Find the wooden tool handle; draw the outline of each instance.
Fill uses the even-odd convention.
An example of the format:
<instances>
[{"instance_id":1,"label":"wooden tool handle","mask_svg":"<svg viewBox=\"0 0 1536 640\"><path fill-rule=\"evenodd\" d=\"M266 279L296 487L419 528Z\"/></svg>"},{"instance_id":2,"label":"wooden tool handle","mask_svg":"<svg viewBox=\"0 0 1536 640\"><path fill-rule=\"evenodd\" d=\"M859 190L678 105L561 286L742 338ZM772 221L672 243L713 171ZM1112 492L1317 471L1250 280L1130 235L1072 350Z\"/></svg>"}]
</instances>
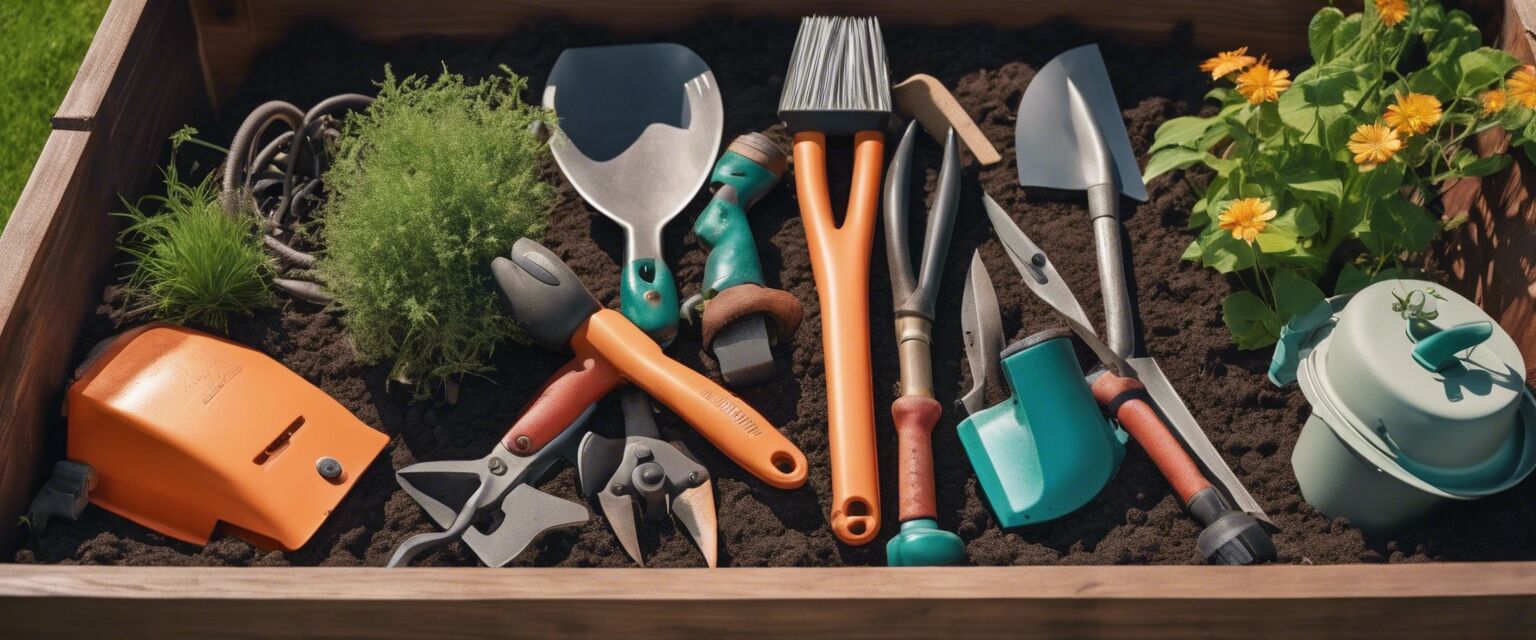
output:
<instances>
[{"instance_id":1,"label":"wooden tool handle","mask_svg":"<svg viewBox=\"0 0 1536 640\"><path fill-rule=\"evenodd\" d=\"M1001 155L985 136L960 103L940 81L928 74L916 74L891 88L892 94L899 111L919 121L925 130L940 144L945 143L945 132L951 128L984 168L1001 161Z\"/></svg>"},{"instance_id":2,"label":"wooden tool handle","mask_svg":"<svg viewBox=\"0 0 1536 640\"><path fill-rule=\"evenodd\" d=\"M618 371L605 361L590 352L579 352L547 381L502 439L503 446L517 455L529 455L537 452L571 426L587 407L596 402L624 382Z\"/></svg>"},{"instance_id":3,"label":"wooden tool handle","mask_svg":"<svg viewBox=\"0 0 1536 640\"><path fill-rule=\"evenodd\" d=\"M943 410L942 405L934 398L914 395L900 397L892 403L892 414L898 438L898 479L900 518L902 522L922 518L937 519L936 496L931 439L933 430Z\"/></svg>"},{"instance_id":4,"label":"wooden tool handle","mask_svg":"<svg viewBox=\"0 0 1536 640\"><path fill-rule=\"evenodd\" d=\"M1212 487L1190 456L1146 399L1145 387L1137 380L1105 371L1092 385L1092 391L1097 402L1108 410L1143 448L1175 490L1183 504L1187 504L1198 492Z\"/></svg>"},{"instance_id":5,"label":"wooden tool handle","mask_svg":"<svg viewBox=\"0 0 1536 640\"><path fill-rule=\"evenodd\" d=\"M619 372L622 376L673 410L696 430L745 470L772 486L782 489L796 489L805 483L808 465L804 454L757 411L706 377L666 356L658 345L618 311L603 309L594 314L571 337L572 348L579 353L589 349Z\"/></svg>"},{"instance_id":6,"label":"wooden tool handle","mask_svg":"<svg viewBox=\"0 0 1536 640\"><path fill-rule=\"evenodd\" d=\"M874 540L880 528L880 513L874 419L869 320L869 270L883 161L883 134L870 131L856 133L854 168L849 203L842 227L835 225L826 173L825 134L804 131L795 135L793 151L797 191L821 308L828 405L829 454L832 471L832 509L829 520L834 534L845 544L860 545Z\"/></svg>"}]
</instances>

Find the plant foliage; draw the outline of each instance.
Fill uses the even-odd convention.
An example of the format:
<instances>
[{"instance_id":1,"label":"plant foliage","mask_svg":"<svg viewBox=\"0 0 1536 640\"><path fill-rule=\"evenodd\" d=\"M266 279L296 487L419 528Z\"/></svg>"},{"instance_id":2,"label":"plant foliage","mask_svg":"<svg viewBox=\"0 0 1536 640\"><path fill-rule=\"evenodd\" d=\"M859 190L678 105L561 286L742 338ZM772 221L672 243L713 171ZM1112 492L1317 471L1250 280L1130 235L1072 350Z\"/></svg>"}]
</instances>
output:
<instances>
[{"instance_id":1,"label":"plant foliage","mask_svg":"<svg viewBox=\"0 0 1536 640\"><path fill-rule=\"evenodd\" d=\"M127 218L129 225L118 237L123 250L132 257L133 269L126 281L126 316L144 315L179 324L196 324L225 331L230 315L246 315L275 301L270 285L275 267L263 249L254 215L230 215L220 206L213 174L194 184L183 182L176 167L175 148L183 141L173 136L172 162L163 170L165 196L145 196L135 203L122 200L127 212L115 214ZM192 135L185 130L177 136Z\"/></svg>"},{"instance_id":2,"label":"plant foliage","mask_svg":"<svg viewBox=\"0 0 1536 640\"><path fill-rule=\"evenodd\" d=\"M1536 74L1507 53L1481 45L1482 37L1469 15L1431 0L1367 0L1362 13L1348 14L1329 6L1315 14L1307 34L1314 65L1287 81L1282 73L1277 99L1257 99L1247 83L1268 81L1266 60L1244 56L1245 50L1224 53L1202 67L1221 73L1233 67L1216 64L1242 58L1206 97L1220 105L1215 115L1173 118L1158 129L1144 177L1148 180L1172 171L1201 166L1212 172L1192 210L1188 225L1199 232L1182 257L1239 279L1244 286L1223 301L1224 318L1238 347L1251 349L1272 345L1286 321L1324 298L1323 283L1331 279L1334 294L1353 292L1376 280L1408 271L1407 260L1424 251L1444 224L1431 212L1446 181L1493 174L1510 164L1505 154L1480 159L1465 143L1469 137L1496 126L1512 131L1515 144L1528 147L1536 136ZM1262 230L1249 241L1235 233L1243 221L1227 215L1236 201L1258 197L1278 214L1271 220L1248 223Z\"/></svg>"},{"instance_id":3,"label":"plant foliage","mask_svg":"<svg viewBox=\"0 0 1536 640\"><path fill-rule=\"evenodd\" d=\"M393 378L420 383L417 394L461 375L485 371L495 344L516 334L488 285L490 260L508 251L518 237L539 235L553 190L538 175L547 146L533 131L533 123L548 120L548 113L520 101L527 82L504 68L505 76L489 77L474 85L445 70L436 80L418 76L397 79L387 67L376 101L366 111L348 117L332 168L323 176L329 196L321 217L326 250L317 266L340 307L359 354L369 360L391 360Z\"/></svg>"}]
</instances>

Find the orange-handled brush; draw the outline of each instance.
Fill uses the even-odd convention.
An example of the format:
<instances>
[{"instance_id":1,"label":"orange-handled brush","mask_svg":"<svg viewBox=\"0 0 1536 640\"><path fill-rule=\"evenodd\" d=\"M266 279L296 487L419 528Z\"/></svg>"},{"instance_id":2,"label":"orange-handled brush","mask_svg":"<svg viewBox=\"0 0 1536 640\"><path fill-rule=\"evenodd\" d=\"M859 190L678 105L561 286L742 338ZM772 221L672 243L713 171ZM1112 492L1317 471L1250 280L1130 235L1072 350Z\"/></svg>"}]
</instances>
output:
<instances>
[{"instance_id":1,"label":"orange-handled brush","mask_svg":"<svg viewBox=\"0 0 1536 640\"><path fill-rule=\"evenodd\" d=\"M828 403L829 452L832 469L831 528L841 541L854 545L869 543L879 534L880 518L869 326L869 268L883 162L883 129L892 106L884 47L877 19L815 16L803 19L781 95L780 117L795 134L793 150L797 191L821 308ZM855 155L850 197L843 225L835 224L826 172L826 139L828 135L854 135Z\"/></svg>"}]
</instances>

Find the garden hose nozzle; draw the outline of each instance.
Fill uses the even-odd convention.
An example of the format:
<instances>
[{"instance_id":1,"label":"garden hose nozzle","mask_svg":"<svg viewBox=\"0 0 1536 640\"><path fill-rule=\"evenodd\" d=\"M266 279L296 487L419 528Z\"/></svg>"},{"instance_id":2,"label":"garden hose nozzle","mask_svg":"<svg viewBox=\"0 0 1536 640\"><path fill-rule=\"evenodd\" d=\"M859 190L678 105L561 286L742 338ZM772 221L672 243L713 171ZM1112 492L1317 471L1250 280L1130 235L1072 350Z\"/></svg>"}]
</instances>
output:
<instances>
[{"instance_id":1,"label":"garden hose nozzle","mask_svg":"<svg viewBox=\"0 0 1536 640\"><path fill-rule=\"evenodd\" d=\"M748 133L733 140L716 164L710 182L714 196L692 229L708 253L701 292L684 304L684 317L701 311L703 347L715 356L725 381L734 385L752 385L765 381L773 371L772 343L795 333L804 313L799 301L787 292L766 287L746 210L772 190L787 167L787 156L777 145L761 133Z\"/></svg>"}]
</instances>

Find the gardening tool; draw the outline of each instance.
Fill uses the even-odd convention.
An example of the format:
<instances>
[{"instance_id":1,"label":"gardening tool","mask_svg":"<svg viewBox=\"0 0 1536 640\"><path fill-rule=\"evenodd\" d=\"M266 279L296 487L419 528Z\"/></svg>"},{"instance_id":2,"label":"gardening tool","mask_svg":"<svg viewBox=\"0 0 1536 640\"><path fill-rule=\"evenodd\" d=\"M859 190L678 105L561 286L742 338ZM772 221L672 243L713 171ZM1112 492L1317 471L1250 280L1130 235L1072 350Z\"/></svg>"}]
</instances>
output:
<instances>
[{"instance_id":1,"label":"gardening tool","mask_svg":"<svg viewBox=\"0 0 1536 640\"><path fill-rule=\"evenodd\" d=\"M897 110L903 114L918 121L937 143L945 143L946 131L952 130L971 152L981 166L990 166L1001 161L1001 155L985 136L953 95L938 79L926 74L914 74L891 88Z\"/></svg>"},{"instance_id":2,"label":"gardening tool","mask_svg":"<svg viewBox=\"0 0 1536 640\"><path fill-rule=\"evenodd\" d=\"M1127 359L1097 336L1072 291L1063 283L1046 254L1037 247L990 196L983 196L984 206L993 227L1027 286L1094 352L1104 367L1088 375L1093 398L1140 444L1176 492L1185 508L1204 526L1196 545L1207 562L1223 564L1248 564L1275 559L1276 552L1267 532L1254 516L1232 507L1225 495L1211 484L1150 402L1146 385L1139 380L1142 369L1154 369L1151 358ZM1060 350L1070 353L1070 345L1058 340ZM1034 366L1033 372L1063 370ZM1057 449L1041 446L1055 456ZM1070 365L1078 366L1074 357Z\"/></svg>"},{"instance_id":3,"label":"gardening tool","mask_svg":"<svg viewBox=\"0 0 1536 640\"><path fill-rule=\"evenodd\" d=\"M1000 313L991 279L978 251L972 258L962 303L962 325L972 388L960 400L970 415L956 429L992 511L1004 528L1048 522L1077 510L1096 496L1113 476L1124 455L1125 433L1112 427L1099 411L1073 350L1069 332L1059 328L1040 331L1004 349ZM1002 379L1010 394L1003 403L987 407L983 398L989 381ZM1035 276L1026 271L1026 280Z\"/></svg>"},{"instance_id":4,"label":"gardening tool","mask_svg":"<svg viewBox=\"0 0 1536 640\"><path fill-rule=\"evenodd\" d=\"M202 545L219 529L264 549L296 550L310 538L388 442L388 437L364 424L333 399L273 359L253 349L203 333L171 325L153 324L126 332L107 347L68 390L68 459L88 466L96 479L90 502L177 540Z\"/></svg>"},{"instance_id":5,"label":"gardening tool","mask_svg":"<svg viewBox=\"0 0 1536 640\"><path fill-rule=\"evenodd\" d=\"M1093 225L1109 344L1114 352L1133 365L1153 402L1184 446L1188 448L1204 473L1216 483L1229 502L1266 523L1269 518L1229 468L1157 364L1151 357L1135 357L1132 312L1122 256L1119 193L1143 202L1148 198L1104 64L1095 44L1070 50L1056 57L1038 72L1022 96L1015 129L1020 181L1022 185L1087 191Z\"/></svg>"},{"instance_id":6,"label":"gardening tool","mask_svg":"<svg viewBox=\"0 0 1536 640\"><path fill-rule=\"evenodd\" d=\"M1393 533L1415 522L1443 504L1486 497L1513 487L1536 470L1536 400L1524 383L1525 362L1515 342L1487 313L1461 295L1429 282L1405 279L1377 282L1356 293L1326 300L1290 321L1287 333L1298 338L1292 350L1276 348L1270 376L1278 385L1297 381L1313 408L1290 459L1304 499L1329 517L1345 517L1355 527L1374 533Z\"/></svg>"},{"instance_id":7,"label":"gardening tool","mask_svg":"<svg viewBox=\"0 0 1536 640\"><path fill-rule=\"evenodd\" d=\"M799 299L785 291L766 288L759 257L746 215L747 209L772 190L787 167L787 158L782 150L763 134L751 133L736 137L716 164L710 182L715 194L692 228L700 243L708 250L701 292L684 303L685 318L701 311L703 347L717 358L724 381L736 385L753 385L765 381L773 371L772 343L793 336L804 315Z\"/></svg>"},{"instance_id":8,"label":"gardening tool","mask_svg":"<svg viewBox=\"0 0 1536 640\"><path fill-rule=\"evenodd\" d=\"M964 557L964 544L955 534L938 528L931 436L943 408L933 396L931 349L932 325L942 270L954 224L959 195L959 156L954 129L948 129L937 192L927 218L920 269L914 276L909 239L909 215L908 198L914 141L919 122L910 122L897 148L885 180L884 223L900 368L900 392L891 409L898 437L898 467L901 531L886 544L889 566L953 565Z\"/></svg>"},{"instance_id":9,"label":"gardening tool","mask_svg":"<svg viewBox=\"0 0 1536 640\"><path fill-rule=\"evenodd\" d=\"M722 139L723 109L718 87L708 65L691 50L677 44L666 43L565 49L549 74L542 103L557 114L561 125L549 145L560 168L577 192L593 207L626 229L627 240L620 286L620 307L653 339L666 346L675 336L679 305L673 276L665 262L661 245L662 228L692 200L708 178Z\"/></svg>"},{"instance_id":10,"label":"gardening tool","mask_svg":"<svg viewBox=\"0 0 1536 640\"><path fill-rule=\"evenodd\" d=\"M832 471L831 529L841 541L855 545L869 543L878 534L880 522L869 326L869 269L884 150L883 130L891 109L886 55L877 19L815 16L803 18L785 78L778 114L795 136L793 151L797 189L822 316L828 403L829 452ZM828 135L854 135L854 167L849 202L842 226L835 223L826 174L826 139Z\"/></svg>"},{"instance_id":11,"label":"gardening tool","mask_svg":"<svg viewBox=\"0 0 1536 640\"><path fill-rule=\"evenodd\" d=\"M609 439L589 432L583 436L576 458L579 479L584 494L595 499L624 549L637 563L643 566L636 529L636 511L648 522L657 523L674 515L702 552L709 567L715 567L717 558L717 526L712 485L708 471L688 455L681 444L662 440L654 420L652 404L644 394L628 393L621 397L626 432L624 439Z\"/></svg>"}]
</instances>

